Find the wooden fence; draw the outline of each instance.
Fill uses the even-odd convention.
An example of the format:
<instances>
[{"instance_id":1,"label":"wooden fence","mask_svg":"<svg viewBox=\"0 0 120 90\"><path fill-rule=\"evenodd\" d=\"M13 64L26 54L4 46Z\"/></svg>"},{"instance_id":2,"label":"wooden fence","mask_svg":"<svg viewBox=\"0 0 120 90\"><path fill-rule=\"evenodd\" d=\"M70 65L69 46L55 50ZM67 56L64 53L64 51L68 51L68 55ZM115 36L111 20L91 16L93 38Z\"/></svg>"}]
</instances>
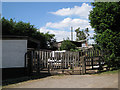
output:
<instances>
[{"instance_id":1,"label":"wooden fence","mask_svg":"<svg viewBox=\"0 0 120 90\"><path fill-rule=\"evenodd\" d=\"M47 70L48 68L48 72L50 70L54 70L58 69L63 71L64 70L73 70L78 67L79 67L78 71L81 73L83 73L82 68L83 68L82 66L84 58L80 57L81 55L82 57L82 52L72 52L68 51L64 52L48 51L40 51L34 50L36 51L30 51L26 53L26 58L25 56L26 62L26 67L28 67L27 72L30 73L35 73L33 72L41 73L39 72L46 68Z\"/></svg>"},{"instance_id":2,"label":"wooden fence","mask_svg":"<svg viewBox=\"0 0 120 90\"><path fill-rule=\"evenodd\" d=\"M26 61L26 64L25 64L28 69L27 70L28 74L35 73L39 73L45 69L50 73L50 71L61 70L63 74L65 71L69 72L67 71L71 72L75 72L73 73L78 72L80 74L85 74L87 69L90 69L87 67L92 67L92 71L94 68L94 66L98 66L101 67L103 65L104 61L103 57L103 53L102 51L92 50L84 52L72 52L68 51L64 52L50 51L32 50L34 51L31 51L27 52L25 56L27 57L25 57Z\"/></svg>"},{"instance_id":3,"label":"wooden fence","mask_svg":"<svg viewBox=\"0 0 120 90\"><path fill-rule=\"evenodd\" d=\"M95 71L96 70L95 74L96 73L103 71L104 69L108 69L107 65L106 67L104 66L108 64L105 62L105 57L104 59L105 55L108 55L110 53L108 51L100 50L90 50L83 53L85 53L84 56L85 54L84 61L85 65L84 63L85 67L85 73L89 73L86 71L94 70Z\"/></svg>"}]
</instances>

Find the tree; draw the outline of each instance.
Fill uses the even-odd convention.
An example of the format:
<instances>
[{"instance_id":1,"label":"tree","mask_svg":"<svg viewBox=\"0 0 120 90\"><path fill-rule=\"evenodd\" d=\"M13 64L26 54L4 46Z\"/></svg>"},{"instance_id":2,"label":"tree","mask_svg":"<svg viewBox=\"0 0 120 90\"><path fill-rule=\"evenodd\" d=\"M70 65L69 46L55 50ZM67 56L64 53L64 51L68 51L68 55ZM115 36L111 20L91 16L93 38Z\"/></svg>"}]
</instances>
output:
<instances>
[{"instance_id":1,"label":"tree","mask_svg":"<svg viewBox=\"0 0 120 90\"><path fill-rule=\"evenodd\" d=\"M58 49L55 47L54 46L53 44L57 41L56 40L54 37L56 36L53 34L49 34L49 32L45 33L45 38L47 42L48 48L51 49Z\"/></svg>"},{"instance_id":2,"label":"tree","mask_svg":"<svg viewBox=\"0 0 120 90\"><path fill-rule=\"evenodd\" d=\"M52 49L54 47L52 46L55 41L56 43L55 37L54 39L55 35L53 34L46 33L44 34L39 32L37 28L34 27L36 26L29 24L31 23L26 23L21 21L17 22L12 19L9 20L4 18L4 16L1 21L2 23L2 35L13 35L24 36L28 36L33 38L39 40L41 45L40 46L41 49L50 49L48 48Z\"/></svg>"},{"instance_id":3,"label":"tree","mask_svg":"<svg viewBox=\"0 0 120 90\"><path fill-rule=\"evenodd\" d=\"M75 49L76 47L76 45L71 42L69 41L71 40L64 40L61 45L60 49L62 50L66 50Z\"/></svg>"},{"instance_id":4,"label":"tree","mask_svg":"<svg viewBox=\"0 0 120 90\"><path fill-rule=\"evenodd\" d=\"M75 30L76 34L76 41L88 39L86 38L90 35L88 33L89 31L87 27L85 30L80 31L80 28L79 28Z\"/></svg>"},{"instance_id":5,"label":"tree","mask_svg":"<svg viewBox=\"0 0 120 90\"><path fill-rule=\"evenodd\" d=\"M109 50L110 56L109 56L107 61L110 62L111 62L111 66L115 67L119 67L120 65L120 50L119 52L120 48L120 22L119 24L120 18L120 2L94 2L96 3L92 3L93 7L94 7L92 11L90 13L89 17L91 26L93 27L91 28L94 28L96 34L94 38L95 38L96 43L99 45L102 50Z\"/></svg>"},{"instance_id":6,"label":"tree","mask_svg":"<svg viewBox=\"0 0 120 90\"><path fill-rule=\"evenodd\" d=\"M1 19L2 25L2 33L4 36L7 32L8 35L12 33L11 31L11 29L12 31L14 26L12 21L14 20L10 19L10 21L4 18L4 17Z\"/></svg>"}]
</instances>

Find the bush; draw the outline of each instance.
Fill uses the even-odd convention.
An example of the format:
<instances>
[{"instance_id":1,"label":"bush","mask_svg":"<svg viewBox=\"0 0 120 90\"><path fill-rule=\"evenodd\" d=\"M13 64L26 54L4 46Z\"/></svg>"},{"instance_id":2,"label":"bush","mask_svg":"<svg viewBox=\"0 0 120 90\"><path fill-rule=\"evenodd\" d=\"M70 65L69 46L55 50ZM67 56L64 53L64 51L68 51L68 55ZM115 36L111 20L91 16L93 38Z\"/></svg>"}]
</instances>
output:
<instances>
[{"instance_id":1,"label":"bush","mask_svg":"<svg viewBox=\"0 0 120 90\"><path fill-rule=\"evenodd\" d=\"M63 50L65 50L76 49L76 45L71 42L69 41L71 40L64 40L61 45L60 49Z\"/></svg>"}]
</instances>

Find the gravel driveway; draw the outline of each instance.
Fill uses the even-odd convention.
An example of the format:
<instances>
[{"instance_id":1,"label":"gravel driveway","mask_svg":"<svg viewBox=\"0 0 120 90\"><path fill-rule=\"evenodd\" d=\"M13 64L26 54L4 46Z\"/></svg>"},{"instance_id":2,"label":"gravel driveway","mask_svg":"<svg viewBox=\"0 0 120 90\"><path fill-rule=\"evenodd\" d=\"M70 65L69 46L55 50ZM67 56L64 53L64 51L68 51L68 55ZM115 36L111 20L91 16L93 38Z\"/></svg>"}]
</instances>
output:
<instances>
[{"instance_id":1,"label":"gravel driveway","mask_svg":"<svg viewBox=\"0 0 120 90\"><path fill-rule=\"evenodd\" d=\"M52 76L41 79L33 80L28 81L12 85L8 86L5 87L8 88L118 88L118 74L104 74L102 75L72 75L56 76Z\"/></svg>"}]
</instances>

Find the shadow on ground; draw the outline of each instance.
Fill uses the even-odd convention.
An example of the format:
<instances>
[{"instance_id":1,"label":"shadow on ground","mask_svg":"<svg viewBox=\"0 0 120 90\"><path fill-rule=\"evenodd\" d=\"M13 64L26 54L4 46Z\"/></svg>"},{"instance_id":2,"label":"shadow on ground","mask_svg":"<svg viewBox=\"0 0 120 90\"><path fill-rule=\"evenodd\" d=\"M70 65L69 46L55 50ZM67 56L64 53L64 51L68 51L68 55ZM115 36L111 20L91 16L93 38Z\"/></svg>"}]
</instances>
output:
<instances>
[{"instance_id":1,"label":"shadow on ground","mask_svg":"<svg viewBox=\"0 0 120 90\"><path fill-rule=\"evenodd\" d=\"M17 77L13 78L11 78L3 80L2 81L2 86L6 86L7 85L19 83L25 81L37 79L39 79L51 76L51 74L47 73L39 73L41 74L36 74L29 76L19 77L15 78Z\"/></svg>"},{"instance_id":2,"label":"shadow on ground","mask_svg":"<svg viewBox=\"0 0 120 90\"><path fill-rule=\"evenodd\" d=\"M16 79L16 77L8 79L2 80L2 86L11 85L9 84L14 84L26 81L31 80L39 79L48 77L53 75L57 75L57 73L54 74L50 73L52 74L48 73L45 73L43 72L39 74L34 74L30 76L17 77ZM98 73L94 72L90 73L85 73L91 75L97 74L100 74L108 71L108 70L102 70L104 71L96 72ZM109 70L110 71L115 71L113 70ZM73 74L72 73L72 75L73 75Z\"/></svg>"}]
</instances>

